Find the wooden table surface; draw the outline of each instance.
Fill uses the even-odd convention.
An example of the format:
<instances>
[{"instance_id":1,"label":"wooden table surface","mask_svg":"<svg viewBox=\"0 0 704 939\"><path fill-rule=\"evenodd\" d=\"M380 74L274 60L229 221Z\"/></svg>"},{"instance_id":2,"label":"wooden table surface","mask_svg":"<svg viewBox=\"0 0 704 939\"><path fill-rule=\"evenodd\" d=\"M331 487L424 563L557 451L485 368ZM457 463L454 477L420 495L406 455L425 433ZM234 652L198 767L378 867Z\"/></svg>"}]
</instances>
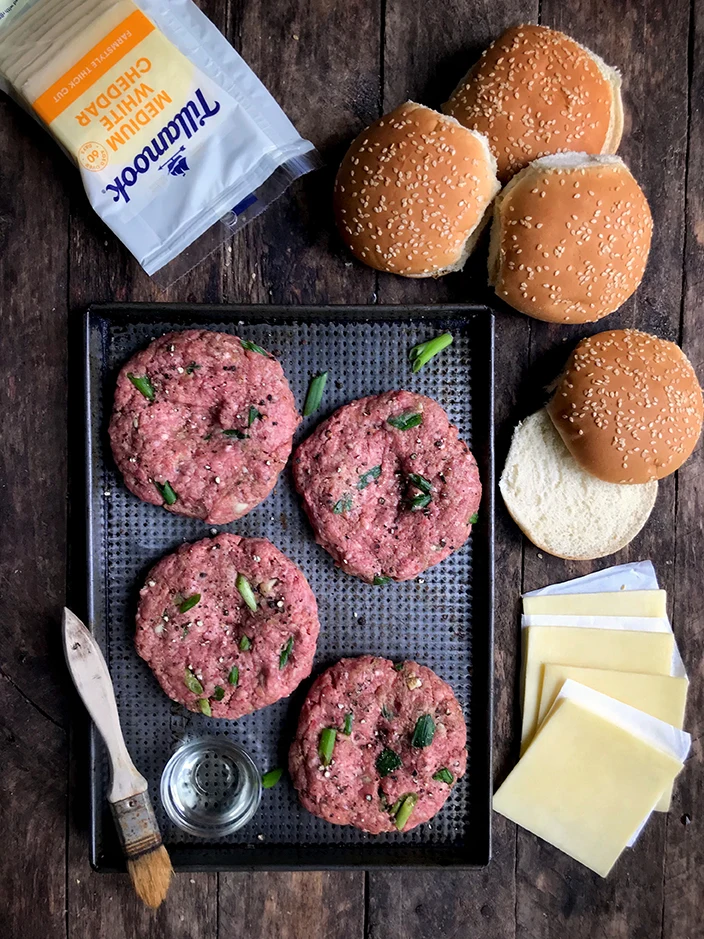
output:
<instances>
[{"instance_id":1,"label":"wooden table surface","mask_svg":"<svg viewBox=\"0 0 704 939\"><path fill-rule=\"evenodd\" d=\"M668 592L673 623L691 679L687 726L694 738L692 754L676 785L672 811L655 819L606 881L495 815L493 861L484 872L180 874L158 914L140 908L124 875L96 875L88 867L84 722L65 672L59 634L59 612L67 596L80 595L82 570L67 568L71 532L83 523L84 505L69 498L69 482L79 476L69 431L80 415L79 326L86 306L101 300L311 303L383 303L487 300L483 257L441 281L414 281L378 274L350 261L333 230L329 201L334 170L350 138L380 114L408 98L439 106L483 47L508 25L530 19L565 30L623 71L626 120L621 151L650 199L656 229L646 276L636 295L600 327L552 327L499 308L497 320L497 460L501 467L513 423L528 412L576 339L605 326L636 326L681 343L704 379L704 328L697 326L704 280L704 0L443 0L233 0L205 0L202 7L269 87L302 132L320 146L329 168L306 178L262 217L163 295L88 207L78 176L38 126L6 99L0 100L0 315L2 319L0 410L2 416L0 718L2 761L0 776L0 920L9 939L87 939L245 937L253 939L455 939L624 937L695 939L704 935L701 901L704 873L702 729L704 725L702 586L704 478L701 446L680 473L663 481L656 507L644 532L611 562L651 557ZM540 553L523 539L499 505L497 535L495 774L500 781L517 756L516 682L519 593L605 565L563 562Z\"/></svg>"}]
</instances>

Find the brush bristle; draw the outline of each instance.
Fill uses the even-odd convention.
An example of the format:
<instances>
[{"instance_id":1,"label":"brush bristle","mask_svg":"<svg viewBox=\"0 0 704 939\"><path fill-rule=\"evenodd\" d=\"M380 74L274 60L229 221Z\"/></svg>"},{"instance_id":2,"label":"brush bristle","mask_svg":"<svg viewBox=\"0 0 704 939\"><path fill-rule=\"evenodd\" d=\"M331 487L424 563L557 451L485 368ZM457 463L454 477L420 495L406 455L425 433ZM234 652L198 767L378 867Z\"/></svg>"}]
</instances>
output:
<instances>
[{"instance_id":1,"label":"brush bristle","mask_svg":"<svg viewBox=\"0 0 704 939\"><path fill-rule=\"evenodd\" d=\"M168 853L162 844L156 848L136 858L127 860L127 867L136 893L145 904L152 908L158 908L163 901L168 891L173 873L172 867Z\"/></svg>"}]
</instances>

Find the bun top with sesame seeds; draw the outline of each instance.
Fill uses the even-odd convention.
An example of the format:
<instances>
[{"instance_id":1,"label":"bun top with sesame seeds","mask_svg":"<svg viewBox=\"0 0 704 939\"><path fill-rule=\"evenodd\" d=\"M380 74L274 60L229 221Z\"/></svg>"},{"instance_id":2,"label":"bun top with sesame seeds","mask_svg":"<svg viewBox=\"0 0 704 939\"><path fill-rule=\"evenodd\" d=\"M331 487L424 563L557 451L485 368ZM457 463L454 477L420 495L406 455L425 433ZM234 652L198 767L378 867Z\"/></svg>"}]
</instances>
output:
<instances>
[{"instance_id":1,"label":"bun top with sesame seeds","mask_svg":"<svg viewBox=\"0 0 704 939\"><path fill-rule=\"evenodd\" d=\"M499 177L504 183L515 173L540 156L567 151L582 151L595 154L616 152L622 135L623 119L619 73L590 51L562 33L543 26L521 25L507 30L489 47L457 88L443 109L466 126L485 134L498 163Z\"/></svg>"},{"instance_id":2,"label":"bun top with sesame seeds","mask_svg":"<svg viewBox=\"0 0 704 939\"><path fill-rule=\"evenodd\" d=\"M462 126L454 119L409 101L378 120L357 137L344 157L336 179L334 197L335 216L343 239L356 257L373 268L409 277L439 276L462 268L477 239L491 202L499 189L495 161L483 136Z\"/></svg>"},{"instance_id":3,"label":"bun top with sesame seeds","mask_svg":"<svg viewBox=\"0 0 704 939\"><path fill-rule=\"evenodd\" d=\"M615 311L638 288L645 270L652 234L652 219L646 197L627 167L618 157L570 153L541 158L515 176L495 201L489 257L489 279L498 296L517 310L543 321L566 323L594 322Z\"/></svg>"},{"instance_id":4,"label":"bun top with sesame seeds","mask_svg":"<svg viewBox=\"0 0 704 939\"><path fill-rule=\"evenodd\" d=\"M637 330L627 329L603 332L581 341L571 355L547 409L565 444L579 464L593 475L608 482L637 484L665 477L679 468L691 454L700 435L704 413L702 393L694 368L677 344Z\"/></svg>"}]
</instances>

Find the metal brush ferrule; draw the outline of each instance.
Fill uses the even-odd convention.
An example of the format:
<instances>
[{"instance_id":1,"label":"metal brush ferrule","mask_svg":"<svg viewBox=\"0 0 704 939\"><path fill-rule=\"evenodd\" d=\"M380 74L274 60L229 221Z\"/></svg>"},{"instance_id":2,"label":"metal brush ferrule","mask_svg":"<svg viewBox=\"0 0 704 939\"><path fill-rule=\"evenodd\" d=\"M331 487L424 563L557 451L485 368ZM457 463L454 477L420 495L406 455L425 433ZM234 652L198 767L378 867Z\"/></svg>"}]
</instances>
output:
<instances>
[{"instance_id":1,"label":"metal brush ferrule","mask_svg":"<svg viewBox=\"0 0 704 939\"><path fill-rule=\"evenodd\" d=\"M162 843L162 839L148 793L145 791L111 804L111 809L116 825L121 845L128 860L132 860L156 848Z\"/></svg>"}]
</instances>

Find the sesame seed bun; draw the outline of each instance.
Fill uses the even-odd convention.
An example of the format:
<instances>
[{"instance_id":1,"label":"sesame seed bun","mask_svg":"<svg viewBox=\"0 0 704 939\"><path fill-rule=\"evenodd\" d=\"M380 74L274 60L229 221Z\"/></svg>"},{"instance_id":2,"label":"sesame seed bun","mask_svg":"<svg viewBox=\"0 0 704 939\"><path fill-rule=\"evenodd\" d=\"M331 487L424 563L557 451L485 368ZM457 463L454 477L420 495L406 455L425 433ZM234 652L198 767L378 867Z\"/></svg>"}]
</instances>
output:
<instances>
[{"instance_id":1,"label":"sesame seed bun","mask_svg":"<svg viewBox=\"0 0 704 939\"><path fill-rule=\"evenodd\" d=\"M618 157L572 153L540 158L514 177L495 201L489 256L489 279L499 297L518 310L541 321L565 323L594 322L615 311L634 292L642 280L651 243L652 219L647 199L627 167Z\"/></svg>"},{"instance_id":2,"label":"sesame seed bun","mask_svg":"<svg viewBox=\"0 0 704 939\"><path fill-rule=\"evenodd\" d=\"M462 80L443 109L466 126L485 134L498 163L499 178L504 182L535 159L548 154L570 151L581 151L595 154L616 152L624 129L620 74L599 57L563 33L542 26L522 25L507 30L482 55L479 61Z\"/></svg>"},{"instance_id":3,"label":"sesame seed bun","mask_svg":"<svg viewBox=\"0 0 704 939\"><path fill-rule=\"evenodd\" d=\"M488 209L499 188L495 161L483 136L462 126L454 119L410 101L378 120L357 137L344 157L336 178L334 197L335 215L341 235L355 257L376 269L409 277L436 277L462 268L489 216Z\"/></svg>"},{"instance_id":4,"label":"sesame seed bun","mask_svg":"<svg viewBox=\"0 0 704 939\"><path fill-rule=\"evenodd\" d=\"M637 330L628 329L603 332L581 341L573 352L558 383L547 410L563 441L578 463L589 473L608 482L637 484L665 477L679 468L691 454L700 435L704 410L701 388L691 363L676 344Z\"/></svg>"}]
</instances>

